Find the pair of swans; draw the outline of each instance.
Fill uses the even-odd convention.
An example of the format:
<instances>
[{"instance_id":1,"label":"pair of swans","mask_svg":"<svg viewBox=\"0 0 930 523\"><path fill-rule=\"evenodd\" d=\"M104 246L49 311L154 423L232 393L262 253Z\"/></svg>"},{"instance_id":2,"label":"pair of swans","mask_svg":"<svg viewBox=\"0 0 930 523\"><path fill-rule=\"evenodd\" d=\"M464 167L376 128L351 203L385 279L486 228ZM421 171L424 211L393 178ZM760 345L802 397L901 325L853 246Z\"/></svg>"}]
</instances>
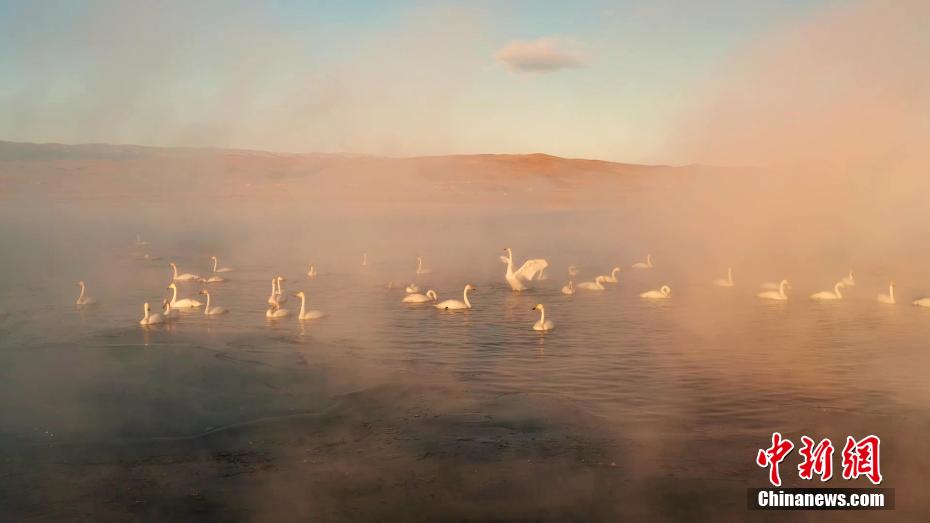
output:
<instances>
[{"instance_id":1,"label":"pair of swans","mask_svg":"<svg viewBox=\"0 0 930 523\"><path fill-rule=\"evenodd\" d=\"M667 285L663 285L659 290L651 290L640 294L640 297L650 299L666 299L670 297L671 288Z\"/></svg>"},{"instance_id":2,"label":"pair of swans","mask_svg":"<svg viewBox=\"0 0 930 523\"><path fill-rule=\"evenodd\" d=\"M522 291L527 289L525 283L539 278L542 274L543 270L548 266L548 262L543 259L531 259L526 261L518 270L514 271L513 266L513 258L512 249L508 247L504 249L507 252L507 256L500 256L501 261L507 264L507 270L505 274L505 279L514 291Z\"/></svg>"},{"instance_id":3,"label":"pair of swans","mask_svg":"<svg viewBox=\"0 0 930 523\"><path fill-rule=\"evenodd\" d=\"M785 291L789 286L788 280L782 280L778 285L778 291L770 290L758 293L757 295L759 298L782 301L789 299ZM763 284L763 288L765 289L767 284Z\"/></svg>"},{"instance_id":4,"label":"pair of swans","mask_svg":"<svg viewBox=\"0 0 930 523\"><path fill-rule=\"evenodd\" d=\"M178 287L173 281L168 287L173 293L170 302L170 306L178 309L191 308L197 308L203 306L203 303L198 300L190 298L186 298L178 299Z\"/></svg>"},{"instance_id":5,"label":"pair of swans","mask_svg":"<svg viewBox=\"0 0 930 523\"><path fill-rule=\"evenodd\" d=\"M218 258L215 256L211 256L211 260L213 261L213 265L212 274L207 278L200 279L204 283L215 283L224 282L227 280L217 273L223 273L232 272L234 269L227 267L218 267Z\"/></svg>"},{"instance_id":6,"label":"pair of swans","mask_svg":"<svg viewBox=\"0 0 930 523\"><path fill-rule=\"evenodd\" d=\"M545 319L545 310L543 304L536 304L531 310L535 311L538 310L540 311L540 318L533 326L533 330L540 331L548 331L554 329L554 323L550 320Z\"/></svg>"},{"instance_id":7,"label":"pair of swans","mask_svg":"<svg viewBox=\"0 0 930 523\"><path fill-rule=\"evenodd\" d=\"M81 288L79 296L76 301L76 305L81 306L93 305L97 303L95 299L91 297L86 294L86 287L84 281L80 281L76 284Z\"/></svg>"},{"instance_id":8,"label":"pair of swans","mask_svg":"<svg viewBox=\"0 0 930 523\"><path fill-rule=\"evenodd\" d=\"M438 297L434 290L430 289L425 294L413 293L409 293L403 298L402 303L425 303L431 301L437 301Z\"/></svg>"},{"instance_id":9,"label":"pair of swans","mask_svg":"<svg viewBox=\"0 0 930 523\"><path fill-rule=\"evenodd\" d=\"M635 263L630 267L638 269L651 269L653 266L652 261L651 254L647 254L646 262L639 262Z\"/></svg>"},{"instance_id":10,"label":"pair of swans","mask_svg":"<svg viewBox=\"0 0 930 523\"><path fill-rule=\"evenodd\" d=\"M732 274L732 268L728 268L727 275L727 279L718 279L714 281L714 285L722 287L733 287L734 285Z\"/></svg>"},{"instance_id":11,"label":"pair of swans","mask_svg":"<svg viewBox=\"0 0 930 523\"><path fill-rule=\"evenodd\" d=\"M812 294L810 297L815 300L839 300L844 299L840 291L846 285L841 281L836 283L832 292L828 291L823 291Z\"/></svg>"},{"instance_id":12,"label":"pair of swans","mask_svg":"<svg viewBox=\"0 0 930 523\"><path fill-rule=\"evenodd\" d=\"M476 290L474 286L468 283L464 288L462 301L451 299L435 304L434 307L441 310L458 310L469 309L471 308L471 304L468 298L468 292Z\"/></svg>"},{"instance_id":13,"label":"pair of swans","mask_svg":"<svg viewBox=\"0 0 930 523\"><path fill-rule=\"evenodd\" d=\"M281 276L276 276L271 279L272 286L271 293L267 301L270 306L275 304L280 305L286 303L287 299L287 295L282 292L281 282L286 280Z\"/></svg>"}]
</instances>

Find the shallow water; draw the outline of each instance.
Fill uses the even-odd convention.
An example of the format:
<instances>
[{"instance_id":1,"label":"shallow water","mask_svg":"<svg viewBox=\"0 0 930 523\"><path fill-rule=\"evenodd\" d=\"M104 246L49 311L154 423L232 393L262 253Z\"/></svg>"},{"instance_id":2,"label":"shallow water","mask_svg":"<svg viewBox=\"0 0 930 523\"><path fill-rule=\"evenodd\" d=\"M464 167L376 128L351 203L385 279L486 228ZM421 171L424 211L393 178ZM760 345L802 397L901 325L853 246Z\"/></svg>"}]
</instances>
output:
<instances>
[{"instance_id":1,"label":"shallow water","mask_svg":"<svg viewBox=\"0 0 930 523\"><path fill-rule=\"evenodd\" d=\"M543 395L559 405L550 415L560 417L567 408L591 415L627 455L613 457L634 478L721 482L716 503L743 515L745 486L764 486L766 475L752 460L774 430L798 441L801 434L831 438L838 447L847 435L882 435L884 486L898 487L899 514L918 514L928 501L916 486L930 467L927 446L916 433L930 422L930 351L930 312L906 305L879 306L873 296L885 286L878 273L864 269L842 303L817 303L804 298L810 292L803 277L787 303L768 303L755 297L755 282L778 276L737 274L737 287L723 290L709 283L719 275L683 260L665 264L659 251L654 270L623 270L619 283L603 291L561 295L567 264L579 264L581 281L643 257L613 241L597 243L582 233L604 216L560 211L452 217L400 212L355 218L308 214L304 222L258 227L263 211L246 207L231 224L219 219L228 212L214 209L204 220L174 220L162 230L150 221L172 207L155 204L138 210L147 220L135 221L128 207L117 202L102 209L57 204L36 215L25 207L7 206L0 245L9 263L0 285L0 445L13 449L45 444L141 441L188 437L231 426L326 410L338 395L387 383L406 385L439 379L476 395ZM207 319L193 310L168 326L139 327L143 301L156 303L167 295L168 259L177 261L182 272L206 273L211 252L233 268L228 282L209 285L216 303L232 310L228 315ZM503 281L502 246L484 239L504 224L542 224L548 235L511 235L516 258L547 257L550 278L525 293L512 293ZM308 290L312 306L328 314L318 321L268 320L263 316L272 275L284 274L286 291ZM427 305L401 305L405 282L437 290L441 299L460 298L465 282L477 285L471 311L440 312ZM543 303L556 328L547 334L532 331L535 303ZM82 308L73 306L79 277L100 304ZM637 294L667 283L673 288L671 300L649 302ZM799 485L790 457L782 468L787 485ZM422 254L431 274L415 276L415 255ZM619 215L619 229L635 226L636 216ZM195 294L201 284L181 284L182 296ZM321 273L313 280L304 275L311 260ZM151 246L132 245L139 229ZM862 482L832 481L830 486L868 486ZM291 295L286 307L296 313L300 300ZM371 264L360 267L361 253L368 251Z\"/></svg>"}]
</instances>

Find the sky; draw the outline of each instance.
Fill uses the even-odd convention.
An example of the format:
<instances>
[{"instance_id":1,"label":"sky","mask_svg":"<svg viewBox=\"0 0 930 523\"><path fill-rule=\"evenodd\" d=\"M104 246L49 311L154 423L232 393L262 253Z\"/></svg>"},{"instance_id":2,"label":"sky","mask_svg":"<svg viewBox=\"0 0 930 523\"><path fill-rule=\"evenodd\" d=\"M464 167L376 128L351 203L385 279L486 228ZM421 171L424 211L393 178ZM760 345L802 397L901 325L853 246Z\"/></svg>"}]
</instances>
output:
<instances>
[{"instance_id":1,"label":"sky","mask_svg":"<svg viewBox=\"0 0 930 523\"><path fill-rule=\"evenodd\" d=\"M298 152L337 152L397 156L474 153L546 153L564 156L646 163L680 163L692 160L675 148L675 133L713 79L749 47L842 3L836 0L753 1L715 0L700 2L663 0L459 2L331 2L286 0L265 2L90 0L78 2L0 0L0 140L75 143L102 142L170 146L208 146Z\"/></svg>"}]
</instances>

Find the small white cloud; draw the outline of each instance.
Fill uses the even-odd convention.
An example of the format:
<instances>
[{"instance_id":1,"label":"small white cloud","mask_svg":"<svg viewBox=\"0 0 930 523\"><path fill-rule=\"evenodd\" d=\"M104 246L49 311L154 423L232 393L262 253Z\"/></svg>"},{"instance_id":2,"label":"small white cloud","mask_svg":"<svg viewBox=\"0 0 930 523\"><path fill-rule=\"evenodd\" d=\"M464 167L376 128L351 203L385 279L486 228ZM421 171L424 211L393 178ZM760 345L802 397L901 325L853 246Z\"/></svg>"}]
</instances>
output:
<instances>
[{"instance_id":1,"label":"small white cloud","mask_svg":"<svg viewBox=\"0 0 930 523\"><path fill-rule=\"evenodd\" d=\"M573 40L554 37L545 37L530 41L516 41L509 43L495 53L495 58L510 69L519 72L551 72L566 68L579 67L585 65L585 59L580 49L581 45Z\"/></svg>"}]
</instances>

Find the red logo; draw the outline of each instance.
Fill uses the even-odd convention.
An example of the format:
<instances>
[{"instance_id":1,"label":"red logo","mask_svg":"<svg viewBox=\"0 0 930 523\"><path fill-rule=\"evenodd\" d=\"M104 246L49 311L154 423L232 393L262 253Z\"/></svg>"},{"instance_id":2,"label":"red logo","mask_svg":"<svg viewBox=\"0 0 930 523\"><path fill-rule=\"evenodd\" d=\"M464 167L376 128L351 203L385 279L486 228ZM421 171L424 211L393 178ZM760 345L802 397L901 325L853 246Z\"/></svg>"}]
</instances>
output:
<instances>
[{"instance_id":1,"label":"red logo","mask_svg":"<svg viewBox=\"0 0 930 523\"><path fill-rule=\"evenodd\" d=\"M882 476L880 471L879 456L880 440L877 436L869 435L856 442L852 436L847 436L847 440L842 453L843 468L842 473L844 479L854 479L862 475L866 476L873 484L881 484Z\"/></svg>"},{"instance_id":2,"label":"red logo","mask_svg":"<svg viewBox=\"0 0 930 523\"><path fill-rule=\"evenodd\" d=\"M847 436L846 443L842 451L842 476L844 480L856 479L863 475L876 485L880 484L883 480L880 469L880 437L873 435L869 435L857 441L851 436ZM824 483L833 477L833 457L835 449L830 439L825 438L815 445L813 439L805 435L801 437L802 446L797 450L803 459L797 466L799 477L804 480L812 480L816 473ZM795 447L794 443L777 432L772 432L772 445L766 449L759 449L756 458L756 464L760 467L769 469L769 482L776 487L782 486L779 465Z\"/></svg>"},{"instance_id":3,"label":"red logo","mask_svg":"<svg viewBox=\"0 0 930 523\"><path fill-rule=\"evenodd\" d=\"M767 449L759 449L756 459L757 465L764 468L770 466L770 482L775 486L781 486L781 480L778 467L781 462L794 447L794 443L786 439L783 440L779 432L772 433L772 446Z\"/></svg>"}]
</instances>

